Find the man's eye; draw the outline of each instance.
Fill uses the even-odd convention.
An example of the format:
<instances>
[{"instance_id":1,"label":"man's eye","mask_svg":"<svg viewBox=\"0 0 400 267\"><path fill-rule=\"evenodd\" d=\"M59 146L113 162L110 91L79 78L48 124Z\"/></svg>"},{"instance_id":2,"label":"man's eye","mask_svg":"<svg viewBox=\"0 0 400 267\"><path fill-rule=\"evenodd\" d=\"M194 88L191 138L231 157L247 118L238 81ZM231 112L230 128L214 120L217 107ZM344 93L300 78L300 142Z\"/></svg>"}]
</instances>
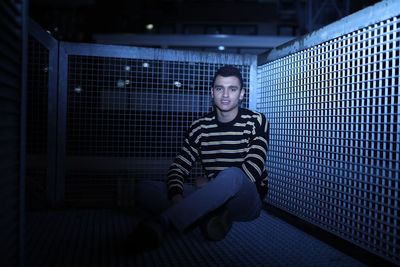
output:
<instances>
[{"instance_id":1,"label":"man's eye","mask_svg":"<svg viewBox=\"0 0 400 267\"><path fill-rule=\"evenodd\" d=\"M231 91L237 91L239 89L236 87L231 87L231 89L230 87Z\"/></svg>"},{"instance_id":2,"label":"man's eye","mask_svg":"<svg viewBox=\"0 0 400 267\"><path fill-rule=\"evenodd\" d=\"M221 91L222 89L222 87L216 87L215 90L217 91Z\"/></svg>"}]
</instances>

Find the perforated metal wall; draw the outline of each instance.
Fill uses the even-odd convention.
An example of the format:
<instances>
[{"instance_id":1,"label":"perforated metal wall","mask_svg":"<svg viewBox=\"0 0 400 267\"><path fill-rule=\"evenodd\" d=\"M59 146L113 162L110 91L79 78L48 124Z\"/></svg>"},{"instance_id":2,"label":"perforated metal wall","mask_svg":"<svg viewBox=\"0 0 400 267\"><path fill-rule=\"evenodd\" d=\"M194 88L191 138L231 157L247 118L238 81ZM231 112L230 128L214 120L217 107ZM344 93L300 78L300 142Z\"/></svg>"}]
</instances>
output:
<instances>
[{"instance_id":1,"label":"perforated metal wall","mask_svg":"<svg viewBox=\"0 0 400 267\"><path fill-rule=\"evenodd\" d=\"M388 259L393 262L400 264L399 199L400 154L399 98L400 38L400 21L398 16L388 19L335 38L301 51L274 60L258 67L258 80L259 86L257 105L258 110L265 112L271 123L271 136L269 157L267 163L270 174L270 192L267 202L321 227Z\"/></svg>"},{"instance_id":2,"label":"perforated metal wall","mask_svg":"<svg viewBox=\"0 0 400 267\"><path fill-rule=\"evenodd\" d=\"M0 2L0 120L0 219L0 240L1 266L24 266L25 248L25 198L25 155L26 149L24 145L26 140L26 110L25 106L26 96L26 85L27 57L26 53L27 43L27 28L26 21L28 6L27 1L4 0Z\"/></svg>"},{"instance_id":3,"label":"perforated metal wall","mask_svg":"<svg viewBox=\"0 0 400 267\"><path fill-rule=\"evenodd\" d=\"M72 52L66 52L68 67L66 77L66 144L65 201L70 204L107 205L128 205L133 204L134 181L138 179L155 179L164 180L169 166L181 147L184 134L191 122L211 109L210 90L211 81L216 70L225 63L235 64L243 71L245 87L249 89L250 71L250 63L256 63L255 56L248 60L228 61L229 57L211 54L151 49L136 49L133 56L120 56L122 47L103 47L108 50L109 56L98 50L94 52L81 52L78 56ZM197 168L192 172L193 176L201 175L201 168ZM150 51L153 56L142 56ZM243 106L249 106L247 98ZM197 61L197 57L203 57L202 61Z\"/></svg>"}]
</instances>

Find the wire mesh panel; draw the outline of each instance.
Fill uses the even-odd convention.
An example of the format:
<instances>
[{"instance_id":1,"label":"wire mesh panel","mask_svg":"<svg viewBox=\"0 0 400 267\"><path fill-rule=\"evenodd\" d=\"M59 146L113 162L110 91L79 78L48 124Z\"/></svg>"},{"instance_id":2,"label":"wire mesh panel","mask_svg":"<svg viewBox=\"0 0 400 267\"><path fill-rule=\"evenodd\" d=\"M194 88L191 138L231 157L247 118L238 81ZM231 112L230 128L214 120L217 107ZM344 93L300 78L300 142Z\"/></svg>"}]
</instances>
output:
<instances>
[{"instance_id":1,"label":"wire mesh panel","mask_svg":"<svg viewBox=\"0 0 400 267\"><path fill-rule=\"evenodd\" d=\"M225 63L222 57L211 55L208 60L196 62L196 54L189 52L179 53L154 49L136 49L138 54L121 57L99 52L85 55L85 51L78 55L67 51L68 67L66 85L67 110L66 115L66 151L65 202L70 205L132 205L134 200L134 181L140 179L153 179L164 180L169 166L181 147L183 136L192 121L211 109L210 91L211 81L216 70ZM229 62L238 66L243 71L245 87L249 89L250 61ZM129 48L107 46L106 48L120 54L120 50ZM191 174L195 176L201 175L201 169L199 165ZM143 57L144 51L160 54L157 56ZM249 106L247 98L243 106ZM251 57L254 63L256 58Z\"/></svg>"},{"instance_id":2,"label":"wire mesh panel","mask_svg":"<svg viewBox=\"0 0 400 267\"><path fill-rule=\"evenodd\" d=\"M266 113L272 124L269 156L267 166L270 172L270 193L266 202L283 209L365 248L395 263L400 264L399 201L400 147L399 113L400 23L399 16L388 19L324 42L320 44L274 60L258 67L258 79L259 87L257 108Z\"/></svg>"}]
</instances>

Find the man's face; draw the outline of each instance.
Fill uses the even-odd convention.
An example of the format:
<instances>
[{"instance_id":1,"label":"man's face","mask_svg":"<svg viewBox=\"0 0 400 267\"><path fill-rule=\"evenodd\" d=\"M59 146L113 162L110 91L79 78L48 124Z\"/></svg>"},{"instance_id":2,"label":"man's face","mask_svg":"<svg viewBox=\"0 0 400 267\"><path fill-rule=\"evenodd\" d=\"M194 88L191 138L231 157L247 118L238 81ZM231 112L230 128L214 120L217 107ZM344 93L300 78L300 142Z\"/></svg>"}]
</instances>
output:
<instances>
[{"instance_id":1,"label":"man's face","mask_svg":"<svg viewBox=\"0 0 400 267\"><path fill-rule=\"evenodd\" d=\"M213 98L214 104L220 111L227 112L238 109L240 102L244 96L244 90L241 88L240 81L237 77L233 76L225 77L221 76L217 76L211 93Z\"/></svg>"}]
</instances>

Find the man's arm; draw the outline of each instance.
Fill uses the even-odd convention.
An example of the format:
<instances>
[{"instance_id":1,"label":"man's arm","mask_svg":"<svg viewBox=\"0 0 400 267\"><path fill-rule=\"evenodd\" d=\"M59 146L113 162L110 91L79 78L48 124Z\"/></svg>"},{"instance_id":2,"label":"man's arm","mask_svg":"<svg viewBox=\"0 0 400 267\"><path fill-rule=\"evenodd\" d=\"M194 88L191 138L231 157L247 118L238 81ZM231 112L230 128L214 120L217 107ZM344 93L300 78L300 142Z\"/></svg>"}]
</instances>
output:
<instances>
[{"instance_id":1,"label":"man's arm","mask_svg":"<svg viewBox=\"0 0 400 267\"><path fill-rule=\"evenodd\" d=\"M266 158L268 150L269 144L269 123L264 114L260 114L255 132L249 144L249 150L244 161L242 165L242 169L253 182L255 182L260 179L265 167Z\"/></svg>"},{"instance_id":2,"label":"man's arm","mask_svg":"<svg viewBox=\"0 0 400 267\"><path fill-rule=\"evenodd\" d=\"M173 202L180 201L178 200L182 197L183 191L183 187L184 181L188 178L194 162L195 162L198 157L199 153L194 142L188 133L184 140L181 151L176 157L169 169L167 177L168 196L170 200L173 200ZM175 196L180 195L181 197L177 197Z\"/></svg>"}]
</instances>

